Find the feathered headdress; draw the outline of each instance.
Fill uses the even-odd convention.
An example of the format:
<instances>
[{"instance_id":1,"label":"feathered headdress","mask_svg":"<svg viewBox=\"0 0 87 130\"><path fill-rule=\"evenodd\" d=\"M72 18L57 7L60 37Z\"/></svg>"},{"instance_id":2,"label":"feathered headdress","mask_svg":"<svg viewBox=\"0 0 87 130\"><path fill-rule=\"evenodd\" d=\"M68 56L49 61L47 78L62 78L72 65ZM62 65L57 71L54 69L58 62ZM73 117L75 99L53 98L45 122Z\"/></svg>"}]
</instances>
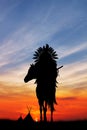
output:
<instances>
[{"instance_id":1,"label":"feathered headdress","mask_svg":"<svg viewBox=\"0 0 87 130\"><path fill-rule=\"evenodd\" d=\"M56 53L56 51L54 51L54 50L51 46L50 48L48 44L44 45L46 46L40 47L36 50L34 54L33 59L35 59L35 62L38 62L41 58L41 57L45 55L47 56L48 55L52 60L56 61L54 60L58 59L58 57ZM46 55L46 54L47 54L47 55Z\"/></svg>"}]
</instances>

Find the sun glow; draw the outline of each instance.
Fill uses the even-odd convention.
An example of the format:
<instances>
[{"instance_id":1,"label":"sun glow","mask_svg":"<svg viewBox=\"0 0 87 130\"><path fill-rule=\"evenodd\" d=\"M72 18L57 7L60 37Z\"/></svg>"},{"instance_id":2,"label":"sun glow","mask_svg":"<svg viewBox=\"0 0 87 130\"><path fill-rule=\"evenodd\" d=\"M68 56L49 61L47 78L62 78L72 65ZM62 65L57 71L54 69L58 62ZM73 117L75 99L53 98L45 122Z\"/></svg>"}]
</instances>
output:
<instances>
[{"instance_id":1,"label":"sun glow","mask_svg":"<svg viewBox=\"0 0 87 130\"><path fill-rule=\"evenodd\" d=\"M36 116L35 121L36 122L38 122L38 118Z\"/></svg>"}]
</instances>

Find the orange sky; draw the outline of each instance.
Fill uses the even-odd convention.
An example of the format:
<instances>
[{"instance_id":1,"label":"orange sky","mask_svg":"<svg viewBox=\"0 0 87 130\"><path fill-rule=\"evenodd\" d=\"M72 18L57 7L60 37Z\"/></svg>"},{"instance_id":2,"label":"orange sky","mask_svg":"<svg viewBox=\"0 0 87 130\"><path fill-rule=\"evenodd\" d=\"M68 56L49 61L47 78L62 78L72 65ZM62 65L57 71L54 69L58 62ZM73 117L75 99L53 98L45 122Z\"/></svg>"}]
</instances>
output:
<instances>
[{"instance_id":1,"label":"orange sky","mask_svg":"<svg viewBox=\"0 0 87 130\"><path fill-rule=\"evenodd\" d=\"M30 110L31 107L31 114L34 120L38 119L39 121L39 107L38 102L36 96L35 90L36 84L34 84L34 80L31 81L25 84L23 81L21 83L20 78L17 82L17 79L15 83L14 79L11 83L9 80L9 77L8 80L6 79L0 83L0 118L4 118L17 119L21 116L20 115L24 118L27 115L28 111L27 106ZM54 120L72 120L83 119L87 119L87 98L86 93L87 95L87 89L85 89L85 85L84 83L82 88L78 88L77 89L78 83L76 87L75 81L73 84L73 76L71 77L72 81L72 84L66 80L64 80L64 67L63 70L60 71L61 75L58 80L59 80L59 82L58 87L56 91L57 105L55 105L55 109L53 117ZM50 120L50 112L48 109L47 114L47 119ZM22 76L22 79L25 74L25 72ZM83 82L83 77L82 80ZM63 77L62 75L63 73Z\"/></svg>"},{"instance_id":2,"label":"orange sky","mask_svg":"<svg viewBox=\"0 0 87 130\"><path fill-rule=\"evenodd\" d=\"M35 119L37 118L39 121L39 108L37 100L35 97L31 96L31 98L27 96L19 96L16 98L7 97L3 98L0 98L0 118L6 118L15 119L19 118L20 114L23 118L27 115L28 111L27 106L30 110L31 108L31 114L34 120ZM75 97L77 98L72 97L68 97L62 98L63 97L58 97L57 100L58 104L54 106L56 107L55 108L54 115L53 116L54 120L72 120L83 119L87 119L87 98L81 98ZM48 120L50 120L50 112L48 109L47 116Z\"/></svg>"}]
</instances>

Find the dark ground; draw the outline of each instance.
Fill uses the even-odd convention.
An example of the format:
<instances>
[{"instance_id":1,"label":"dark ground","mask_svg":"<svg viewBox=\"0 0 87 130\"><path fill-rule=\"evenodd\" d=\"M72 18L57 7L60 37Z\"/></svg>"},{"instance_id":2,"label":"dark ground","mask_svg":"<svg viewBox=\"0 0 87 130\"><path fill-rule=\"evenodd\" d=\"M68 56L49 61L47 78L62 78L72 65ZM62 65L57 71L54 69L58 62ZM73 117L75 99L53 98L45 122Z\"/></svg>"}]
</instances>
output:
<instances>
[{"instance_id":1,"label":"dark ground","mask_svg":"<svg viewBox=\"0 0 87 130\"><path fill-rule=\"evenodd\" d=\"M7 130L5 129L10 130L19 130L17 129L22 130L40 130L38 129L43 130L49 129L48 130L52 129L54 130L58 129L56 130L63 130L61 129L65 130L63 129L68 130L69 128L69 130L73 129L76 130L74 129L80 130L78 129L83 130L87 130L87 120L79 121L66 121L62 122L64 121L50 122L32 122L34 121L30 122L25 122L22 120L16 120L18 121L10 120L4 120L6 119L2 120L1 118L0 123L0 130Z\"/></svg>"}]
</instances>

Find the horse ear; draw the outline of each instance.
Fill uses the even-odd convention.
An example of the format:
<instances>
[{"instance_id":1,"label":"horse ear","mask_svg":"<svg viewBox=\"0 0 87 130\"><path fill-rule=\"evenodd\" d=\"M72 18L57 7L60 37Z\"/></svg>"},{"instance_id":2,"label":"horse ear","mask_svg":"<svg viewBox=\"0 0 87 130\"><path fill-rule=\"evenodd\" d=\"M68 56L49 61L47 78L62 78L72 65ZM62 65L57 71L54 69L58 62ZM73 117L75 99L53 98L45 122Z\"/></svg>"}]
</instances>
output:
<instances>
[{"instance_id":1,"label":"horse ear","mask_svg":"<svg viewBox=\"0 0 87 130\"><path fill-rule=\"evenodd\" d=\"M31 65L32 66L34 66L33 62Z\"/></svg>"},{"instance_id":2,"label":"horse ear","mask_svg":"<svg viewBox=\"0 0 87 130\"><path fill-rule=\"evenodd\" d=\"M30 64L31 67L33 64Z\"/></svg>"}]
</instances>

